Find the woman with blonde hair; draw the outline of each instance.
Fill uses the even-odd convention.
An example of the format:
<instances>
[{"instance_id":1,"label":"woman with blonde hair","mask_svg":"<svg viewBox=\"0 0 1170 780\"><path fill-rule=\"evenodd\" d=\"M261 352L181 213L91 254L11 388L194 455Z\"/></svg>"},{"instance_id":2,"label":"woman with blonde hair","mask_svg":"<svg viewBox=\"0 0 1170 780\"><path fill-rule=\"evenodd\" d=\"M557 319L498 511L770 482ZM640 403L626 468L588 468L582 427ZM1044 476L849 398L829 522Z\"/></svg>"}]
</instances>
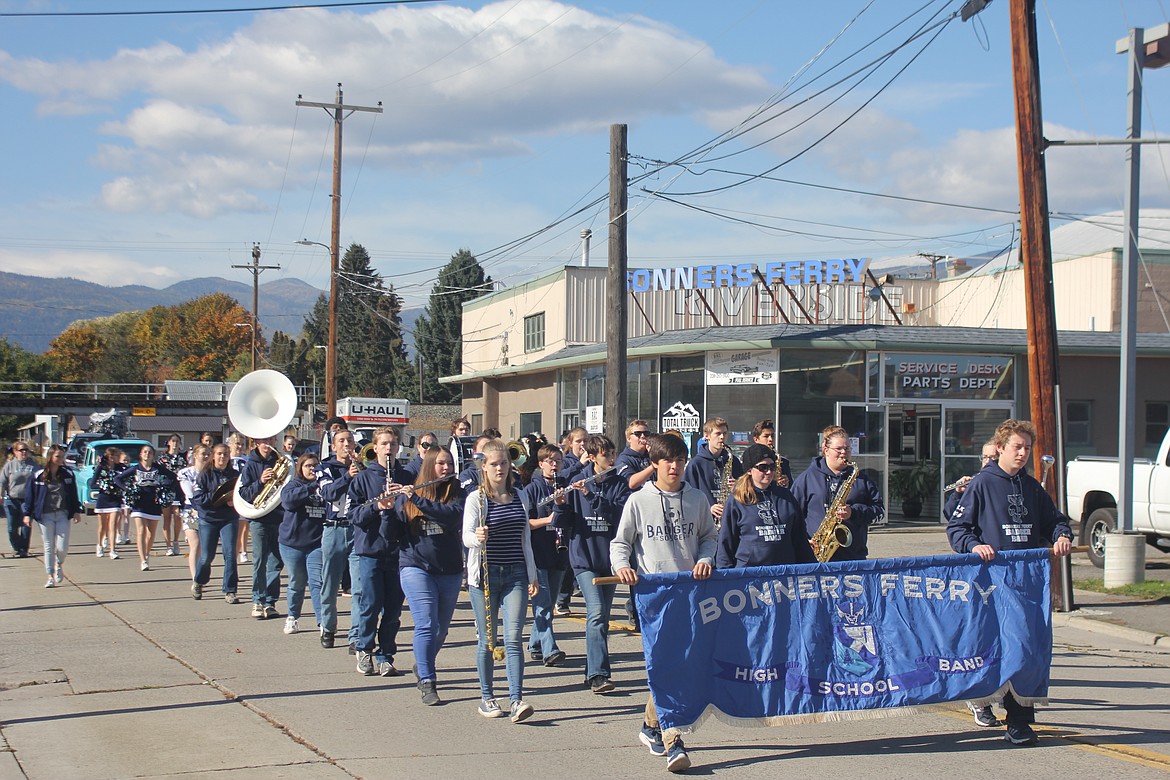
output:
<instances>
[{"instance_id":1,"label":"woman with blonde hair","mask_svg":"<svg viewBox=\"0 0 1170 780\"><path fill-rule=\"evenodd\" d=\"M188 566L193 581L197 570L200 551L199 536L199 521L198 514L192 503L199 474L205 467L211 456L211 448L199 443L191 451L192 464L179 470L177 477L182 493L182 505L179 512L188 545Z\"/></svg>"},{"instance_id":2,"label":"woman with blonde hair","mask_svg":"<svg viewBox=\"0 0 1170 780\"><path fill-rule=\"evenodd\" d=\"M725 505L719 533L716 560L716 568L738 568L816 562L807 538L799 506L790 491L776 483L777 455L771 448L761 444L752 444L741 458L745 472L737 481Z\"/></svg>"}]
</instances>

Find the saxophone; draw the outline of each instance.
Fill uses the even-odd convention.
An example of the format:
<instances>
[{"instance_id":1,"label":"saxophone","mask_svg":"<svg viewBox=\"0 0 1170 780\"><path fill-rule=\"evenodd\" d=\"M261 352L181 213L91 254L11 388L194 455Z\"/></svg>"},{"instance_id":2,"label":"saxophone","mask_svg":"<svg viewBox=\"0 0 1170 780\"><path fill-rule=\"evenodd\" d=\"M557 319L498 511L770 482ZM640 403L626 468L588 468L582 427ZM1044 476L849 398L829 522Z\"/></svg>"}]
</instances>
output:
<instances>
[{"instance_id":1,"label":"saxophone","mask_svg":"<svg viewBox=\"0 0 1170 780\"><path fill-rule=\"evenodd\" d=\"M715 499L716 504L724 507L730 495L729 481L732 475L732 460L733 456L728 451L728 456L725 463L721 468L717 463L715 467L716 486ZM716 517L716 527L720 527L720 520Z\"/></svg>"},{"instance_id":2,"label":"saxophone","mask_svg":"<svg viewBox=\"0 0 1170 780\"><path fill-rule=\"evenodd\" d=\"M824 519L814 535L809 540L816 558L818 562L828 562L840 548L849 546L853 540L852 532L847 525L837 519L836 514L838 509L845 505L859 472L855 463L847 462L845 467L852 467L852 471L839 487L827 508Z\"/></svg>"}]
</instances>

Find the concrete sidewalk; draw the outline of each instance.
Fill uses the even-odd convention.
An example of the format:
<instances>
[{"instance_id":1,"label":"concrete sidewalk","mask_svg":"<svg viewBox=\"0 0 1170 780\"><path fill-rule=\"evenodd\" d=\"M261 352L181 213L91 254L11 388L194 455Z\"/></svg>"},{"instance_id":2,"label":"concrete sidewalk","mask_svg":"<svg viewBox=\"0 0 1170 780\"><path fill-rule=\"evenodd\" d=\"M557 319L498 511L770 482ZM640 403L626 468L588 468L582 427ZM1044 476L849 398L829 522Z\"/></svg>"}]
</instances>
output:
<instances>
[{"instance_id":1,"label":"concrete sidewalk","mask_svg":"<svg viewBox=\"0 0 1170 780\"><path fill-rule=\"evenodd\" d=\"M46 591L41 560L0 559L0 777L62 780L137 777L345 778L438 777L640 778L666 776L664 759L652 757L636 740L646 693L639 636L618 631L610 636L617 691L597 697L583 687L584 641L581 617L557 620L558 639L571 658L556 670L531 662L526 669L525 697L538 712L520 725L478 717L473 624L465 594L439 665L442 707L422 707L413 677L362 677L344 647L324 651L313 631L283 636L283 620L258 621L248 617L249 604L227 605L210 590L202 601L191 600L185 558L152 557L152 572L139 572L136 556L95 559L92 521L75 528L66 584ZM1008 748L999 729L978 729L959 704L941 705L914 717L763 729L735 728L711 720L687 740L697 773L744 778L774 778L780 771L896 777L967 776L973 763L1011 761L1013 774L1035 778L1105 775L1115 778L1147 778L1170 770L1170 714L1165 705L1170 683L1170 658L1147 647L1066 627L1057 628L1051 707L1040 711L1043 741L1037 749ZM399 638L398 668L411 668L409 614ZM506 692L502 670L497 671L497 693Z\"/></svg>"}]
</instances>

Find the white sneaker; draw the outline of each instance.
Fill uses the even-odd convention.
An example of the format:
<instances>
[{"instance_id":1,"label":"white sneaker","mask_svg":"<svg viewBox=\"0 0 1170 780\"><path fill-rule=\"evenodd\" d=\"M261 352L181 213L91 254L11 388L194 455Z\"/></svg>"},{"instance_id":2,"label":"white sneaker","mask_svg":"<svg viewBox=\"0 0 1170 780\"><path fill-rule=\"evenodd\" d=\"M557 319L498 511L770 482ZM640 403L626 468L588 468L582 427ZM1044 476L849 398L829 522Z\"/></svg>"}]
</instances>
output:
<instances>
[{"instance_id":1,"label":"white sneaker","mask_svg":"<svg viewBox=\"0 0 1170 780\"><path fill-rule=\"evenodd\" d=\"M282 631L287 635L298 633L299 629L297 619L290 616L286 618L286 622Z\"/></svg>"},{"instance_id":2,"label":"white sneaker","mask_svg":"<svg viewBox=\"0 0 1170 780\"><path fill-rule=\"evenodd\" d=\"M109 555L110 559L117 559L121 557L119 553L115 549L111 549Z\"/></svg>"},{"instance_id":3,"label":"white sneaker","mask_svg":"<svg viewBox=\"0 0 1170 780\"><path fill-rule=\"evenodd\" d=\"M248 556L246 552L241 552L238 557L239 564L244 564L248 563Z\"/></svg>"},{"instance_id":4,"label":"white sneaker","mask_svg":"<svg viewBox=\"0 0 1170 780\"><path fill-rule=\"evenodd\" d=\"M140 565L141 571L149 571L150 567L149 562L145 560L143 560Z\"/></svg>"},{"instance_id":5,"label":"white sneaker","mask_svg":"<svg viewBox=\"0 0 1170 780\"><path fill-rule=\"evenodd\" d=\"M44 587L47 588L54 588L55 584L53 577L49 576Z\"/></svg>"},{"instance_id":6,"label":"white sneaker","mask_svg":"<svg viewBox=\"0 0 1170 780\"><path fill-rule=\"evenodd\" d=\"M180 545L178 541L173 542L173 555L178 556L180 555Z\"/></svg>"},{"instance_id":7,"label":"white sneaker","mask_svg":"<svg viewBox=\"0 0 1170 780\"><path fill-rule=\"evenodd\" d=\"M171 557L175 556L175 552L172 546L167 545L165 549L166 549L165 554L166 557Z\"/></svg>"},{"instance_id":8,"label":"white sneaker","mask_svg":"<svg viewBox=\"0 0 1170 780\"><path fill-rule=\"evenodd\" d=\"M62 566L58 565L55 572L54 577L57 584L61 584L64 580Z\"/></svg>"},{"instance_id":9,"label":"white sneaker","mask_svg":"<svg viewBox=\"0 0 1170 780\"><path fill-rule=\"evenodd\" d=\"M104 554L104 550L102 544L97 544L95 552L95 556L98 558L102 558Z\"/></svg>"}]
</instances>

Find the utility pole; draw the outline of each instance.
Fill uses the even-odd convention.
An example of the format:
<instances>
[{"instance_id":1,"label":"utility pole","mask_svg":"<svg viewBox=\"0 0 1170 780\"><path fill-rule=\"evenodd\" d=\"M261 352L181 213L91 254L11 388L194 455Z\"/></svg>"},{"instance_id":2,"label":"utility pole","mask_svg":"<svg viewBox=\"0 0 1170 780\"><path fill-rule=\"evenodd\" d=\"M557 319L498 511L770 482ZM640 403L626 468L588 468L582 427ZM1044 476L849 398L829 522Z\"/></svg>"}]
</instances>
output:
<instances>
[{"instance_id":1,"label":"utility pole","mask_svg":"<svg viewBox=\"0 0 1170 780\"><path fill-rule=\"evenodd\" d=\"M381 101L374 107L347 105L343 103L342 84L338 83L335 103L325 103L304 101L299 94L296 106L317 107L324 109L332 115L334 122L334 152L331 235L330 253L331 257L328 341L326 355L326 402L329 417L336 414L337 388L336 373L338 284L340 237L342 142L342 129L344 120L357 111L379 113L383 112Z\"/></svg>"},{"instance_id":2,"label":"utility pole","mask_svg":"<svg viewBox=\"0 0 1170 780\"><path fill-rule=\"evenodd\" d=\"M615 444L621 444L626 424L626 322L628 318L626 303L626 274L627 258L626 213L628 209L626 170L626 125L609 125L609 272L606 277L606 290L612 305L605 323L605 427Z\"/></svg>"},{"instance_id":3,"label":"utility pole","mask_svg":"<svg viewBox=\"0 0 1170 780\"><path fill-rule=\"evenodd\" d=\"M258 311L258 279L263 270L279 270L281 266L275 265L266 266L260 265L261 249L259 243L254 243L252 250L252 263L247 265L231 265L232 268L249 270L253 274L252 325L251 330L252 334L251 343L251 371L255 372L257 361L257 330L259 326Z\"/></svg>"}]
</instances>

